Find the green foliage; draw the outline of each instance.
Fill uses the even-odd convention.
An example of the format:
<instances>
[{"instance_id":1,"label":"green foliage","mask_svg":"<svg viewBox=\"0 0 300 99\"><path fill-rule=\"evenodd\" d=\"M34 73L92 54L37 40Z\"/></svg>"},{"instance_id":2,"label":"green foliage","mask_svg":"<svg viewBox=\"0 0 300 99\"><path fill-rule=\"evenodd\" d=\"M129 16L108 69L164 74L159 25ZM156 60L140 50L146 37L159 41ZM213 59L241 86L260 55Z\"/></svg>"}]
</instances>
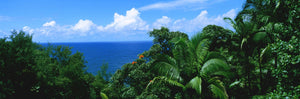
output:
<instances>
[{"instance_id":1,"label":"green foliage","mask_svg":"<svg viewBox=\"0 0 300 99\"><path fill-rule=\"evenodd\" d=\"M32 42L32 36L24 34L26 33L22 31L18 32L16 31L12 31L12 34L9 39L5 38L1 39L0 50L0 79L1 77L0 84L0 98L14 98L27 97L31 97L35 96L35 93L31 91L32 87L37 83L36 80L36 72L33 71L35 63L33 59L34 59L34 54L35 56L34 49L38 46Z\"/></svg>"},{"instance_id":2,"label":"green foliage","mask_svg":"<svg viewBox=\"0 0 300 99\"><path fill-rule=\"evenodd\" d=\"M299 45L300 29L300 0L247 0L242 11L240 11L235 19L223 18L234 28L234 32L219 26L213 25L208 25L200 32L189 39L186 33L178 32L170 32L168 28L164 27L149 32L150 37L153 37L154 44L149 50L142 53L134 62L123 65L121 69L116 71L112 76L106 72L108 66L104 63L97 75L93 75L85 71L85 62L83 58L83 54L78 52L72 53L69 47L61 46L52 46L44 47L32 42L32 36L26 34L22 31L19 32L13 31L10 38L0 38L0 98L42 98L46 96L50 98L111 98L115 99L124 98L174 98L178 99L211 98L219 98L223 99L232 98L298 98L300 90L299 83L300 43Z\"/></svg>"},{"instance_id":3,"label":"green foliage","mask_svg":"<svg viewBox=\"0 0 300 99\"><path fill-rule=\"evenodd\" d=\"M0 39L0 64L0 78L1 76L0 85L0 98L42 98L46 97L51 98L94 98L101 97L100 94L101 90L105 87L108 82L103 79L104 76L108 78L105 68L107 68L107 65L102 67L103 70L96 76L89 73L86 73L85 68L83 54L78 52L72 54L71 48L63 46L54 46L50 45L47 47L43 47L37 44L32 42L32 36L29 35L22 31L18 32L17 31L13 31L9 39L6 38Z\"/></svg>"},{"instance_id":4,"label":"green foliage","mask_svg":"<svg viewBox=\"0 0 300 99\"><path fill-rule=\"evenodd\" d=\"M213 51L220 48L224 48L229 47L225 45L229 45L229 41L228 43L229 39L230 41L231 35L234 33L230 30L222 28L224 27L213 25L207 25L207 26L203 28L201 35L202 39L208 39L209 41L208 45L210 45L209 47L209 51Z\"/></svg>"},{"instance_id":5,"label":"green foliage","mask_svg":"<svg viewBox=\"0 0 300 99\"><path fill-rule=\"evenodd\" d=\"M225 72L231 70L230 69L230 68L224 60L218 59L211 59L207 61L206 61L202 67L201 72L199 73L205 74L207 76L220 76L229 77L229 74L231 73L227 73ZM224 72L222 72L223 70Z\"/></svg>"},{"instance_id":6,"label":"green foliage","mask_svg":"<svg viewBox=\"0 0 300 99\"><path fill-rule=\"evenodd\" d=\"M235 80L240 82L234 85L246 85L244 86L239 86L240 89L234 89L233 92L239 91L249 93L248 96L260 94L265 94L270 93L274 95L274 93L279 94L283 96L289 96L297 95L294 88L300 84L295 83L299 81L299 73L298 75L299 70L297 67L299 64L298 60L299 52L299 21L300 16L298 11L300 2L296 0L247 0L242 11L238 14L234 21L230 19L226 18L232 25L236 31L236 35L233 36L235 42L241 42L241 50L231 50L232 54L239 59L232 59L230 63L237 64L238 78ZM283 93L289 93L284 95L282 95ZM231 87L233 88L238 88L237 87ZM237 54L242 54L240 56ZM240 95L235 95L238 97Z\"/></svg>"},{"instance_id":7,"label":"green foliage","mask_svg":"<svg viewBox=\"0 0 300 99\"><path fill-rule=\"evenodd\" d=\"M189 81L185 87L188 88L190 88L195 89L198 94L201 94L202 90L202 85L201 87L202 81L203 80L199 77L197 76L195 77Z\"/></svg>"},{"instance_id":8,"label":"green foliage","mask_svg":"<svg viewBox=\"0 0 300 99\"><path fill-rule=\"evenodd\" d=\"M109 99L106 94L105 94L101 92L100 95L101 95L101 99Z\"/></svg>"},{"instance_id":9,"label":"green foliage","mask_svg":"<svg viewBox=\"0 0 300 99\"><path fill-rule=\"evenodd\" d=\"M167 84L167 86L172 86L174 87L169 87L171 91L175 90L186 93L182 97L179 93L180 97L191 98L201 97L206 98L212 98L215 93L217 95L214 97L223 97L221 96L217 96L221 94L213 92L219 92L217 88L225 88L221 86L216 87L212 87L209 90L209 86L213 86L220 85L220 83L214 83L220 80L215 78L219 78L223 75L227 75L223 77L229 77L230 72L226 72L231 69L223 59L226 59L216 52L208 52L209 43L209 39L208 39L199 33L194 37L192 37L192 41L189 41L188 39L180 37L173 38L171 41L174 45L172 51L174 56L164 55L156 55L157 59L155 59L152 66L152 70L155 74L160 76L155 77L148 85L146 92L149 93L149 90L153 90L156 88L154 87L149 88L149 86L161 83L156 81L164 81L164 84ZM228 97L228 96L225 90L222 90L224 97ZM211 92L212 94L209 93L201 94L202 90L205 92ZM197 95L193 94L195 89ZM182 88L179 91L178 88ZM185 85L187 86L182 86Z\"/></svg>"},{"instance_id":10,"label":"green foliage","mask_svg":"<svg viewBox=\"0 0 300 99\"><path fill-rule=\"evenodd\" d=\"M283 1L285 0L277 0L273 1L267 0L247 0L243 9L234 20L227 18L223 18L232 25L235 30L234 32L215 25L209 25L204 28L202 32L195 35L190 40L182 36L173 37L167 28L155 29L150 32L150 36L154 38L155 45L150 50L143 53L148 59L150 71L145 72L152 74L153 79L139 97L142 98L219 98L242 98L265 94L272 97L280 94L290 97L297 96L298 89L299 73L299 44L299 1L293 0ZM161 96L160 91L166 94ZM183 87L180 85L187 85Z\"/></svg>"},{"instance_id":11,"label":"green foliage","mask_svg":"<svg viewBox=\"0 0 300 99\"><path fill-rule=\"evenodd\" d=\"M179 31L175 32L170 32L168 28L164 27L161 27L161 29L154 29L153 31L149 32L149 36L154 38L153 40L154 44L159 44L162 50L161 53L164 54L172 56L172 52L173 44L170 42L173 38L178 37L186 38L187 40L188 36L188 35L184 33L178 32Z\"/></svg>"}]
</instances>

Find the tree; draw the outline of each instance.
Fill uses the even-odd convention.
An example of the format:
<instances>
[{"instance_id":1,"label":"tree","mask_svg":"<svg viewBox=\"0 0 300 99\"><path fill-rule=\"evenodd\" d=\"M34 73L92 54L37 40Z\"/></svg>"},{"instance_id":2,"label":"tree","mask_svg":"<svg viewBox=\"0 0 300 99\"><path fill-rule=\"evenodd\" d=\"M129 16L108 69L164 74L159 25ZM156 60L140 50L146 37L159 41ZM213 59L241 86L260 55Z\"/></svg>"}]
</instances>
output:
<instances>
[{"instance_id":1,"label":"tree","mask_svg":"<svg viewBox=\"0 0 300 99\"><path fill-rule=\"evenodd\" d=\"M0 56L0 60L1 64L0 69L0 74L1 79L0 84L1 87L0 92L0 98L18 98L31 97L35 96L35 93L31 91L31 90L37 81L36 78L36 74L33 69L34 65L35 65L34 58L35 52L34 54L34 49L37 47L35 43L32 42L32 36L27 34L24 34L26 33L22 31L16 32L18 31L12 31L12 34L8 40L5 39L7 38L1 39Z\"/></svg>"},{"instance_id":2,"label":"tree","mask_svg":"<svg viewBox=\"0 0 300 99\"><path fill-rule=\"evenodd\" d=\"M153 40L154 44L159 44L162 49L162 52L160 53L172 56L172 50L171 50L173 46L174 45L170 42L169 41L174 38L177 37L189 38L188 37L186 34L176 31L178 32L170 32L168 28L164 27L161 27L161 29L154 29L153 31L149 32L149 36L154 38Z\"/></svg>"},{"instance_id":3,"label":"tree","mask_svg":"<svg viewBox=\"0 0 300 99\"><path fill-rule=\"evenodd\" d=\"M231 37L233 34L234 33L230 30L222 28L224 27L213 25L207 25L207 26L203 28L201 36L202 34L202 39L208 39L209 41L209 51L216 51L216 49L225 48L229 47L226 45L230 45L230 41Z\"/></svg>"},{"instance_id":4,"label":"tree","mask_svg":"<svg viewBox=\"0 0 300 99\"><path fill-rule=\"evenodd\" d=\"M220 57L220 55L215 52L208 52L208 41L204 35L200 33L193 37L192 38L192 42L185 38L178 37L171 40L174 44L174 48L172 50L174 58L168 55L164 55L159 58L154 62L153 67L153 71L157 71L160 76L156 77L149 83L147 88L154 83L157 83L157 81L163 81L171 85L177 86L183 89L191 88L195 90L197 94L207 98L212 96L205 96L210 95L221 98L228 98L225 88L219 78L222 77L228 77L230 68L227 64L223 59L225 59L224 57ZM206 90L202 92L208 92L209 89L212 94L201 94L202 90ZM185 95L186 98L192 96L195 98L195 95ZM196 69L198 71L192 71ZM189 93L194 93L192 92L186 92Z\"/></svg>"},{"instance_id":5,"label":"tree","mask_svg":"<svg viewBox=\"0 0 300 99\"><path fill-rule=\"evenodd\" d=\"M254 67L258 67L258 69L254 69L250 73L252 76L260 78L258 86L256 82L248 82L248 83L259 87L257 89L253 86L248 86L248 90L249 89L253 90L250 92L257 92L260 94L264 94L273 90L279 90L279 92L287 92L291 95L296 95L290 90L294 90L298 84L292 83L297 80L293 78L299 78L295 72L300 70L293 67L299 63L297 58L291 59L287 57L299 57L298 50L290 50L294 48L299 50L298 45L292 42L298 42L299 32L299 1L295 0L247 0L243 9L237 16L235 20L236 25L233 26L238 34L237 37L243 37L243 28L238 28L244 26L243 23L248 23L253 24L254 27L249 29L253 29L256 31L252 31L252 35L246 36L247 38L242 40L240 39L242 45L250 46L251 49L243 52L249 52L247 56L250 60L249 61ZM259 74L253 71L259 70ZM252 93L252 95L257 94L257 93ZM285 72L287 71L294 71L292 72ZM288 51L285 49L291 49ZM284 94L278 93L282 95ZM252 91L257 90L259 91Z\"/></svg>"},{"instance_id":6,"label":"tree","mask_svg":"<svg viewBox=\"0 0 300 99\"><path fill-rule=\"evenodd\" d=\"M77 52L72 54L70 47L62 46L42 46L32 42L32 36L22 31L18 32L14 30L9 38L0 38L0 78L1 76L0 85L0 98L40 98L44 97L57 98L94 98L105 97L105 94L100 92L96 93L98 85L102 85L106 86L107 82L102 82L100 78L108 74L103 69L101 75L96 76L86 72L85 67L85 61L82 53Z\"/></svg>"}]
</instances>

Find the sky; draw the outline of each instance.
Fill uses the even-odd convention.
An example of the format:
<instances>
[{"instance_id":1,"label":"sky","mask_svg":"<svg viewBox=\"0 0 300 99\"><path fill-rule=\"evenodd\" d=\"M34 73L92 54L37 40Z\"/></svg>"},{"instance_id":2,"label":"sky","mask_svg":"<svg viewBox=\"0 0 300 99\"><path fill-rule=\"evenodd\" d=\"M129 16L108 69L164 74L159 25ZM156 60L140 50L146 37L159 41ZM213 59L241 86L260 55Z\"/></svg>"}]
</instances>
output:
<instances>
[{"instance_id":1,"label":"sky","mask_svg":"<svg viewBox=\"0 0 300 99\"><path fill-rule=\"evenodd\" d=\"M95 42L118 41L148 41L152 40L148 33L154 29L159 29L163 26L168 28L172 31L178 31L186 33L191 37L202 30L206 26L212 24L221 26L227 29L233 29L230 25L223 20L224 17L234 18L242 8L246 0L2 0L0 3L0 38L8 37L13 29L18 31L22 30L33 36L33 41L42 43L45 42Z\"/></svg>"}]
</instances>

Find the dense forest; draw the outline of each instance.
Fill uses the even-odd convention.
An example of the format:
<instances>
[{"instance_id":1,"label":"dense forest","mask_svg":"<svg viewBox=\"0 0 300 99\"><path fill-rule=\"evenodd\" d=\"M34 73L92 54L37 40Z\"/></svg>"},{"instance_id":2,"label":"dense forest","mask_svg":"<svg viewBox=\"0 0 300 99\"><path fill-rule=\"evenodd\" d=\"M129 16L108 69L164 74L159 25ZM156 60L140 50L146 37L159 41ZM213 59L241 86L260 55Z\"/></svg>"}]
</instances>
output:
<instances>
[{"instance_id":1,"label":"dense forest","mask_svg":"<svg viewBox=\"0 0 300 99\"><path fill-rule=\"evenodd\" d=\"M105 99L110 98L114 99L125 98L142 98L140 99L164 98L187 99L202 98L206 99L215 98L225 99L230 98L300 98L300 40L300 0L247 0L235 19L225 18L223 19L235 29L233 30L226 29L220 26L213 25L209 25L203 28L202 31L191 37L184 33L178 31L174 32L165 27L162 27L149 32L149 36L154 38L153 41L154 45L148 50L138 55L139 56L135 61L124 65L112 75L106 72L108 65L99 66L100 70L96 76L86 72L84 56L81 52L72 53L70 47L62 46L50 46L44 47L32 41L32 36L22 31L13 31L10 37L0 39L0 98L16 99L21 98L70 98L81 99L94 98Z\"/></svg>"}]
</instances>

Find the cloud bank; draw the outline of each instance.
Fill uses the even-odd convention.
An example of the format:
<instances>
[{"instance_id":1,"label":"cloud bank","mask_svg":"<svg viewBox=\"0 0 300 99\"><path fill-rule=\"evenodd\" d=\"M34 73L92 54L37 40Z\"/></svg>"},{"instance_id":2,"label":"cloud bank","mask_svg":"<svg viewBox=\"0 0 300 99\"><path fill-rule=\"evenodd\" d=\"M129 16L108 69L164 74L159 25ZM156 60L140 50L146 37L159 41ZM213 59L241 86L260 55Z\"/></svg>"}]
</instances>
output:
<instances>
[{"instance_id":1,"label":"cloud bank","mask_svg":"<svg viewBox=\"0 0 300 99\"><path fill-rule=\"evenodd\" d=\"M134 8L126 11L126 15L122 15L117 13L114 14L114 20L110 24L104 25L98 25L91 20L87 19L80 19L76 24L66 25L61 25L54 20L47 22L45 22L42 26L37 28L33 28L28 26L24 26L22 30L34 35L34 41L43 42L48 42L79 41L77 42L84 41L119 41L126 40L124 41L133 40L150 40L147 33L154 28L159 28L162 26L167 27L173 31L181 31L190 34L201 31L206 25L213 24L225 27L226 28L230 28L229 24L225 23L223 20L224 17L228 17L233 18L237 15L237 9L232 9L225 13L220 15L209 17L209 12L205 10L201 11L198 15L191 19L184 19L186 18L178 19L173 19L167 16L163 16L154 22L147 22L140 17L140 11ZM199 2L204 0L193 0L190 2ZM178 0L177 2L182 2Z\"/></svg>"}]
</instances>

